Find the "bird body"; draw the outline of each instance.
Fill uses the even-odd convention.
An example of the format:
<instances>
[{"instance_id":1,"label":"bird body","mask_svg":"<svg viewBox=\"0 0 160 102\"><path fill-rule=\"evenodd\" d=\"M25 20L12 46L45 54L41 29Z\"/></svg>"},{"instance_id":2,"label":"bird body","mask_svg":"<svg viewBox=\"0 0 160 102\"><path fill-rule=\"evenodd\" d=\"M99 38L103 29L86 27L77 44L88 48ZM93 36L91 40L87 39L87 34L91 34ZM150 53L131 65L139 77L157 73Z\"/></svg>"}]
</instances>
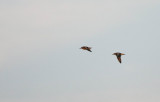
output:
<instances>
[{"instance_id":1,"label":"bird body","mask_svg":"<svg viewBox=\"0 0 160 102\"><path fill-rule=\"evenodd\" d=\"M114 53L111 55L116 55L117 58L120 63L122 62L121 59L121 55L125 55L125 54L118 52Z\"/></svg>"},{"instance_id":2,"label":"bird body","mask_svg":"<svg viewBox=\"0 0 160 102\"><path fill-rule=\"evenodd\" d=\"M92 52L91 49L91 47L83 46L79 49L81 49L86 50Z\"/></svg>"}]
</instances>

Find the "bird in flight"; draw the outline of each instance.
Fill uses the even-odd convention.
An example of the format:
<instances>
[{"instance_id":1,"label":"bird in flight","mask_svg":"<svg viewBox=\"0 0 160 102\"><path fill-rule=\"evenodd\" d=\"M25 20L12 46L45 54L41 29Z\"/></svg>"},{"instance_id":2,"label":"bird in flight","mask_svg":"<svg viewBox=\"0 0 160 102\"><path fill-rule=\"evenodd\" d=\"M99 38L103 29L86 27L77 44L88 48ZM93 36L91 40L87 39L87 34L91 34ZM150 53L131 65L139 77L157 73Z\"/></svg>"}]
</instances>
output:
<instances>
[{"instance_id":1,"label":"bird in flight","mask_svg":"<svg viewBox=\"0 0 160 102\"><path fill-rule=\"evenodd\" d=\"M125 55L125 54L117 52L112 54L112 55L116 55L119 62L121 63L121 55Z\"/></svg>"},{"instance_id":2,"label":"bird in flight","mask_svg":"<svg viewBox=\"0 0 160 102\"><path fill-rule=\"evenodd\" d=\"M91 47L83 46L79 49L87 50L91 52L92 52L91 49Z\"/></svg>"}]
</instances>

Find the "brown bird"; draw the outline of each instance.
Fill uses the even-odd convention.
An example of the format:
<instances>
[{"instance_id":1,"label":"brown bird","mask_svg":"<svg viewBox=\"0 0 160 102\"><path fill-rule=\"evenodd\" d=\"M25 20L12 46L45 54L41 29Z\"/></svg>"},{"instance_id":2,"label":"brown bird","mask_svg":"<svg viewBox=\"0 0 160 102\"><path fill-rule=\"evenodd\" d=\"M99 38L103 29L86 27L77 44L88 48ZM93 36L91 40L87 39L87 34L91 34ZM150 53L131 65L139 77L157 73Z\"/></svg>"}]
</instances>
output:
<instances>
[{"instance_id":1,"label":"brown bird","mask_svg":"<svg viewBox=\"0 0 160 102\"><path fill-rule=\"evenodd\" d=\"M91 49L91 47L83 46L79 49L87 50L91 52L92 52Z\"/></svg>"},{"instance_id":2,"label":"brown bird","mask_svg":"<svg viewBox=\"0 0 160 102\"><path fill-rule=\"evenodd\" d=\"M121 63L121 55L125 55L125 54L117 52L112 54L112 55L116 55L119 62Z\"/></svg>"}]
</instances>

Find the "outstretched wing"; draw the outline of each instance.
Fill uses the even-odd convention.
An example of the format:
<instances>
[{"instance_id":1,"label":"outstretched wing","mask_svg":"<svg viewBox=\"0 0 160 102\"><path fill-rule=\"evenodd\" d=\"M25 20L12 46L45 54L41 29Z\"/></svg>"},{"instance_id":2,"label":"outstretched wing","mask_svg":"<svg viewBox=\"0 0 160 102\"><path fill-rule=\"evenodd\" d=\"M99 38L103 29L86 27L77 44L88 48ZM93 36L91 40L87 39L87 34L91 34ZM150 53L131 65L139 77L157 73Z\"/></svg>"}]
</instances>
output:
<instances>
[{"instance_id":1,"label":"outstretched wing","mask_svg":"<svg viewBox=\"0 0 160 102\"><path fill-rule=\"evenodd\" d=\"M89 49L86 49L91 52L93 52Z\"/></svg>"},{"instance_id":2,"label":"outstretched wing","mask_svg":"<svg viewBox=\"0 0 160 102\"><path fill-rule=\"evenodd\" d=\"M118 60L121 64L121 57L117 57Z\"/></svg>"},{"instance_id":3,"label":"outstretched wing","mask_svg":"<svg viewBox=\"0 0 160 102\"><path fill-rule=\"evenodd\" d=\"M87 47L87 50L91 52L92 52L91 49L91 47Z\"/></svg>"}]
</instances>

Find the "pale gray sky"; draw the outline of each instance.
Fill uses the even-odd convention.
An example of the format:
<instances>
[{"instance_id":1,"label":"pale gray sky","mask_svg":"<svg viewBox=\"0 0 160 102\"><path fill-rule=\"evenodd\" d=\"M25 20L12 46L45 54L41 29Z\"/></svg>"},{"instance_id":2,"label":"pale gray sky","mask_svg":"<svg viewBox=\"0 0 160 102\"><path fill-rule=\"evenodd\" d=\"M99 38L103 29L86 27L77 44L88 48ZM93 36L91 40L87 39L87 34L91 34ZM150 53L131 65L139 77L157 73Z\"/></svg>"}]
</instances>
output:
<instances>
[{"instance_id":1,"label":"pale gray sky","mask_svg":"<svg viewBox=\"0 0 160 102\"><path fill-rule=\"evenodd\" d=\"M160 22L160 0L107 0L94 0L76 1L70 0L66 1L50 0L6 0L8 1L0 0L0 42L1 49L0 54L0 101L3 102L79 102L160 102L160 73L160 65L159 60L160 56L159 51L160 53L160 32L159 28ZM111 54L118 51L127 54L122 57L122 64L119 64L116 57ZM85 45L92 47L92 53L78 49Z\"/></svg>"}]
</instances>

